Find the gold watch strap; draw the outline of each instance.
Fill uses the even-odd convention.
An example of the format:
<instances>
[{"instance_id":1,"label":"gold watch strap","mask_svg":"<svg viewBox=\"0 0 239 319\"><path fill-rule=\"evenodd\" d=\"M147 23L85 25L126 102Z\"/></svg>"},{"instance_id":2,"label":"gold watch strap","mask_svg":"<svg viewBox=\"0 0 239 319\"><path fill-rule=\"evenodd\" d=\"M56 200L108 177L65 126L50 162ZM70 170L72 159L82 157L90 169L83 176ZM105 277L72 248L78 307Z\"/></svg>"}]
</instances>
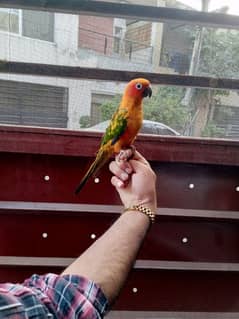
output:
<instances>
[{"instance_id":1,"label":"gold watch strap","mask_svg":"<svg viewBox=\"0 0 239 319\"><path fill-rule=\"evenodd\" d=\"M155 216L156 216L154 212L149 208L143 205L139 205L141 204L137 205L134 205L130 207L125 209L124 212L132 210L135 210L140 212L148 216L150 220L151 223L154 223L155 221Z\"/></svg>"}]
</instances>

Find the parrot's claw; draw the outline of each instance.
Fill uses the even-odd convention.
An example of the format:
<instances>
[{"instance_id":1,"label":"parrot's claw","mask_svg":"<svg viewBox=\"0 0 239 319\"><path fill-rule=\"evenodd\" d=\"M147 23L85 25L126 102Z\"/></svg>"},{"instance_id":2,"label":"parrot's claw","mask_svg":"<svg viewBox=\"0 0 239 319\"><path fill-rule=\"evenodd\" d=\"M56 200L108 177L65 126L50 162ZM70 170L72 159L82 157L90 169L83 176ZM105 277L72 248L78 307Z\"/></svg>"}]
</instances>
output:
<instances>
[{"instance_id":1,"label":"parrot's claw","mask_svg":"<svg viewBox=\"0 0 239 319\"><path fill-rule=\"evenodd\" d=\"M134 157L134 155L136 150L135 146L131 145L130 147L126 149L122 149L118 155L117 157L118 161L127 161Z\"/></svg>"}]
</instances>

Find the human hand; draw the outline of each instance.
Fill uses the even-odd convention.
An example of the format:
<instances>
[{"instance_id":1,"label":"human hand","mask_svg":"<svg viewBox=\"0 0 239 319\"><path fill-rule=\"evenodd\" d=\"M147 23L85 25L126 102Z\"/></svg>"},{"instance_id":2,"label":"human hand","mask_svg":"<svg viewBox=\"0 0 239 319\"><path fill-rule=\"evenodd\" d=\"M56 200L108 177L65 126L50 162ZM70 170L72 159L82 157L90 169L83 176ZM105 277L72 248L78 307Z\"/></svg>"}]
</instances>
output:
<instances>
[{"instance_id":1,"label":"human hand","mask_svg":"<svg viewBox=\"0 0 239 319\"><path fill-rule=\"evenodd\" d=\"M149 208L154 212L156 212L157 205L155 184L156 182L156 176L149 164L146 160L139 152L135 151L133 158L128 161L119 160L119 158L117 155L115 160L111 162L109 166L110 170L114 175L111 180L112 185L116 188L123 204L126 208L141 204Z\"/></svg>"}]
</instances>

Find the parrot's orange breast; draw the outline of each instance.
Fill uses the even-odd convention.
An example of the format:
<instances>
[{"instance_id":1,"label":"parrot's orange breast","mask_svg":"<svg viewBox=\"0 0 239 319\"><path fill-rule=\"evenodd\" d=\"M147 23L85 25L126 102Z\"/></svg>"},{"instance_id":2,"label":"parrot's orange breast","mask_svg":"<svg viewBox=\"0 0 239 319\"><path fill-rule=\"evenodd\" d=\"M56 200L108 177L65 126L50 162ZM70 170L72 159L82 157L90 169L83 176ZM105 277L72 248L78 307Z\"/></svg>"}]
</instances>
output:
<instances>
[{"instance_id":1,"label":"parrot's orange breast","mask_svg":"<svg viewBox=\"0 0 239 319\"><path fill-rule=\"evenodd\" d=\"M143 119L143 117L142 108L138 106L136 110L136 108L129 109L128 115L127 118L127 126L124 132L114 146L114 151L115 153L119 153L122 148L126 148L130 146L134 141L142 125Z\"/></svg>"}]
</instances>

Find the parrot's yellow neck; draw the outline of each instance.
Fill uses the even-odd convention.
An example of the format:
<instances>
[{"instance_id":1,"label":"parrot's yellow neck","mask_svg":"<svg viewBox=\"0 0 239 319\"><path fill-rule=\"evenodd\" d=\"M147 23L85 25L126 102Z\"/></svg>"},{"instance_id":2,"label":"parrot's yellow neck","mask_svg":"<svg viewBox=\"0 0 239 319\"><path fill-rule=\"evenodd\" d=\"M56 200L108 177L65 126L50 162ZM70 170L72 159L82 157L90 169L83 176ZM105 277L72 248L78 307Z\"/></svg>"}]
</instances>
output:
<instances>
[{"instance_id":1,"label":"parrot's yellow neck","mask_svg":"<svg viewBox=\"0 0 239 319\"><path fill-rule=\"evenodd\" d=\"M124 98L123 98L121 103L119 107L121 109L123 108L127 110L126 119L127 117L127 126L131 136L136 136L136 135L141 127L143 119L143 115L142 98L138 99L131 97L126 97Z\"/></svg>"},{"instance_id":2,"label":"parrot's yellow neck","mask_svg":"<svg viewBox=\"0 0 239 319\"><path fill-rule=\"evenodd\" d=\"M142 99L141 97L137 98L128 96L123 96L123 97L120 104L119 108L121 109L122 108L128 109L128 112L132 112L134 111L138 112L142 110Z\"/></svg>"}]
</instances>

